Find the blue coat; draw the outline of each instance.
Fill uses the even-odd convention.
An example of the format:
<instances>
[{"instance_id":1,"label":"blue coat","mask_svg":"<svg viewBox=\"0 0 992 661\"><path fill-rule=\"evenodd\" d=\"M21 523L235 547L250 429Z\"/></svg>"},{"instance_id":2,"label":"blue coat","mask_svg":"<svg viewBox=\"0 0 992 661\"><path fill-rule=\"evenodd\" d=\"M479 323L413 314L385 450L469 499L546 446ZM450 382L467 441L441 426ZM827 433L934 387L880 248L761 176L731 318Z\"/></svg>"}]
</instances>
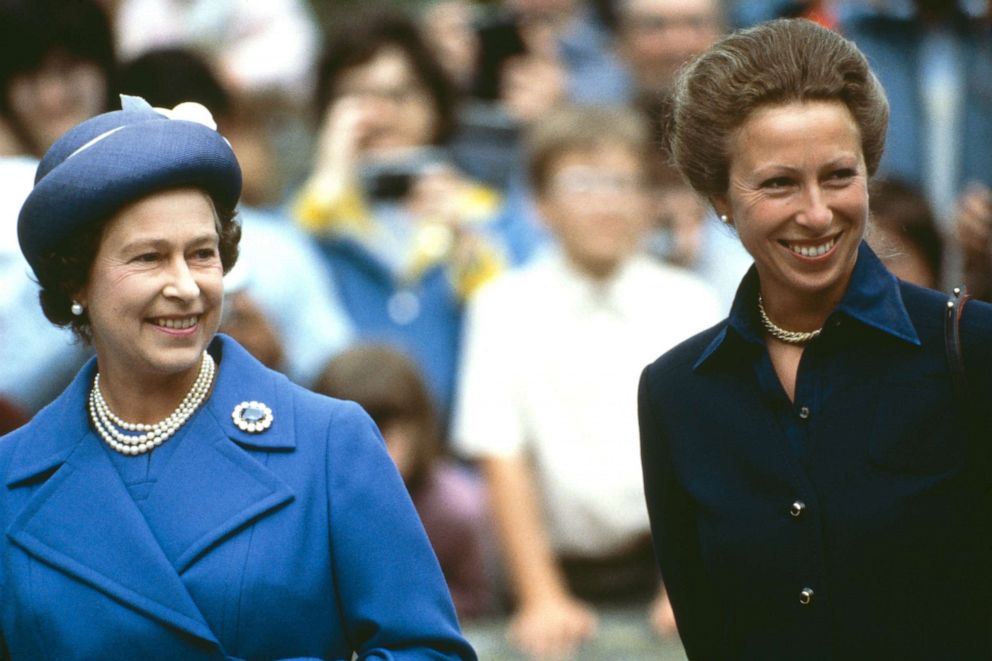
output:
<instances>
[{"instance_id":1,"label":"blue coat","mask_svg":"<svg viewBox=\"0 0 992 661\"><path fill-rule=\"evenodd\" d=\"M140 511L88 420L85 404L96 365L91 360L64 393L28 425L0 440L0 602L0 659L271 659L290 658L359 659L476 659L472 649L461 636L440 569L399 476L373 423L357 405L314 395L260 365L231 339L220 335L210 347L220 367L212 396L194 417ZM245 433L232 424L232 409L246 399L267 403L275 414L272 427L263 433Z\"/></svg>"},{"instance_id":2,"label":"blue coat","mask_svg":"<svg viewBox=\"0 0 992 661\"><path fill-rule=\"evenodd\" d=\"M897 281L863 244L850 286L819 337L806 346L798 371L794 401L789 400L774 374L757 320L757 277L753 268L742 284L728 320L669 351L645 370L638 395L645 488L656 551L686 650L692 659L992 659L992 446L990 398L992 382L992 306L972 300L962 319L963 352L970 381L968 391L956 399L946 364L943 325L947 296Z\"/></svg>"}]
</instances>

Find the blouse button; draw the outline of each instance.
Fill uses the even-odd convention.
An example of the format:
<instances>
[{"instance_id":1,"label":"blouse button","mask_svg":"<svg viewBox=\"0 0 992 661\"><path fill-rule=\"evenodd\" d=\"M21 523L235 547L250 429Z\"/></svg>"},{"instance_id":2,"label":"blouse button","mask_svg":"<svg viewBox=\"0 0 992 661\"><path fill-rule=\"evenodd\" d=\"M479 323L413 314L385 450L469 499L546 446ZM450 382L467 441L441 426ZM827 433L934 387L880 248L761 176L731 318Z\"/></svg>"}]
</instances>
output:
<instances>
[{"instance_id":1,"label":"blouse button","mask_svg":"<svg viewBox=\"0 0 992 661\"><path fill-rule=\"evenodd\" d=\"M810 414L810 409L806 406L802 406L799 410L798 414L801 420L805 420L809 418Z\"/></svg>"},{"instance_id":2,"label":"blouse button","mask_svg":"<svg viewBox=\"0 0 992 661\"><path fill-rule=\"evenodd\" d=\"M811 588L807 587L801 590L799 598L800 604L805 606L810 604L813 600L814 592Z\"/></svg>"},{"instance_id":3,"label":"blouse button","mask_svg":"<svg viewBox=\"0 0 992 661\"><path fill-rule=\"evenodd\" d=\"M806 506L804 502L800 500L795 500L792 504L789 511L791 516L796 517L800 517L803 513L806 508Z\"/></svg>"}]
</instances>

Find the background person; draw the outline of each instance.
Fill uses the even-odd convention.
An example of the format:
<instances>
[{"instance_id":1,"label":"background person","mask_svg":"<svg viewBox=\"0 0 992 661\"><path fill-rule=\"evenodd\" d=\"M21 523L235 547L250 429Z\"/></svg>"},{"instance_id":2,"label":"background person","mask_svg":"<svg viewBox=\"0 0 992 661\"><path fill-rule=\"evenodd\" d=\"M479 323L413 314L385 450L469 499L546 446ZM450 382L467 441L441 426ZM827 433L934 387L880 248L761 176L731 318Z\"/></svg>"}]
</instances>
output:
<instances>
[{"instance_id":1,"label":"background person","mask_svg":"<svg viewBox=\"0 0 992 661\"><path fill-rule=\"evenodd\" d=\"M215 131L209 111L195 102L157 111L136 97L123 97L123 110L102 114L75 127L54 144L40 164L37 183L21 211L18 228L22 248L40 283L45 316L93 343L96 354L64 392L27 425L0 440L0 525L7 533L0 542L0 647L10 659L112 658L183 659L260 658L413 658L476 659L471 647L462 639L439 568L399 477L372 422L355 406L312 394L262 366L230 338L215 336L223 306L223 273L235 263L240 229L233 216L241 185L240 170L230 145Z\"/></svg>"},{"instance_id":2,"label":"background person","mask_svg":"<svg viewBox=\"0 0 992 661\"><path fill-rule=\"evenodd\" d=\"M663 342L673 344L718 318L716 299L708 287L684 271L658 263L640 252L649 224L649 200L645 186L647 131L637 114L627 110L565 108L546 116L535 128L530 140L530 171L541 215L554 237L554 247L523 268L504 274L478 292L469 305L452 446L464 456L478 461L485 480L514 602L508 635L526 653L537 658L570 655L597 632L597 608L610 604L635 604L647 610L654 599L654 627L666 631L666 610L651 550L641 482L634 407L635 374Z\"/></svg>"},{"instance_id":3,"label":"background person","mask_svg":"<svg viewBox=\"0 0 992 661\"><path fill-rule=\"evenodd\" d=\"M317 240L359 339L392 344L414 358L425 376L443 421L448 420L460 338L463 301L475 288L503 268L509 259L495 220L500 198L494 191L466 178L453 166L445 147L455 128L456 91L412 20L397 10L377 6L341 20L322 58L316 103L320 119L317 151L312 172L293 203L293 213L299 224Z\"/></svg>"},{"instance_id":4,"label":"background person","mask_svg":"<svg viewBox=\"0 0 992 661\"><path fill-rule=\"evenodd\" d=\"M7 398L29 417L53 398L66 386L89 352L75 341L71 333L50 324L38 306L38 287L18 246L16 225L19 211L32 186L39 159L53 142L70 127L106 109L116 89L115 52L110 22L100 6L92 0L4 0L0 5L0 121L10 128L8 150L0 156L0 281L0 398Z\"/></svg>"},{"instance_id":5,"label":"background person","mask_svg":"<svg viewBox=\"0 0 992 661\"><path fill-rule=\"evenodd\" d=\"M870 209L871 219L866 238L867 242L882 260L888 270L899 278L921 286L936 289L942 281L943 253L943 239L928 201L921 190L898 180L880 178L872 183L870 194Z\"/></svg>"},{"instance_id":6,"label":"background person","mask_svg":"<svg viewBox=\"0 0 992 661\"><path fill-rule=\"evenodd\" d=\"M959 332L969 386L959 393L945 347L946 296L894 279L863 240L869 213L869 179L879 168L889 105L863 54L836 33L804 20L779 20L728 36L685 70L676 89L670 134L675 162L694 187L735 229L756 263L743 280L728 319L665 354L643 372L638 396L645 487L656 552L689 658L978 658L990 655L992 520L989 516L990 422L982 404L990 396L992 307L974 300L966 307Z\"/></svg>"}]
</instances>

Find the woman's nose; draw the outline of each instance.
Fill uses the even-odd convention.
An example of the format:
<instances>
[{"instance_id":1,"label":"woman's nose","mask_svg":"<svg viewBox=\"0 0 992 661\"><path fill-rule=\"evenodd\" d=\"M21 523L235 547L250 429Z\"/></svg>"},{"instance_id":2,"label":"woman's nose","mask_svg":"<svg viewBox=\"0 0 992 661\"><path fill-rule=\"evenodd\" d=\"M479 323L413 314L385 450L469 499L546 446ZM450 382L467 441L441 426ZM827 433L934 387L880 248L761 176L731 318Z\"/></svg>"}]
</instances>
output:
<instances>
[{"instance_id":1,"label":"woman's nose","mask_svg":"<svg viewBox=\"0 0 992 661\"><path fill-rule=\"evenodd\" d=\"M832 220L833 213L830 207L822 189L818 186L813 186L807 189L803 202L803 207L797 215L797 222L802 225L817 229L822 229L828 226Z\"/></svg>"},{"instance_id":2,"label":"woman's nose","mask_svg":"<svg viewBox=\"0 0 992 661\"><path fill-rule=\"evenodd\" d=\"M168 282L163 290L163 294L168 297L178 299L186 302L190 302L199 296L200 290L191 270L185 259L176 259L170 269Z\"/></svg>"}]
</instances>

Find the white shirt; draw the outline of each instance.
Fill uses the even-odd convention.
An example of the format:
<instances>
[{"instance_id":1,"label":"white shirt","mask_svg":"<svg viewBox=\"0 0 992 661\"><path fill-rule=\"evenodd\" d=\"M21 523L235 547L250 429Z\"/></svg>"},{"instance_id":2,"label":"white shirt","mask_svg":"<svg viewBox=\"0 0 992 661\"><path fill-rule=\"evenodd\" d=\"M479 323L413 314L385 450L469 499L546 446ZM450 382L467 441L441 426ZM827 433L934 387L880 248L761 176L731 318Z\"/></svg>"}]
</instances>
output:
<instances>
[{"instance_id":1,"label":"white shirt","mask_svg":"<svg viewBox=\"0 0 992 661\"><path fill-rule=\"evenodd\" d=\"M528 455L533 464L543 502L546 527L556 552L597 557L618 550L649 529L641 476L636 398L639 375L646 364L671 347L720 319L717 297L707 285L689 273L641 256L631 259L608 282L597 282L573 269L559 252L538 257L531 266L504 275L480 291L470 304L466 320L465 343L453 432L454 448L469 457Z\"/></svg>"}]
</instances>

